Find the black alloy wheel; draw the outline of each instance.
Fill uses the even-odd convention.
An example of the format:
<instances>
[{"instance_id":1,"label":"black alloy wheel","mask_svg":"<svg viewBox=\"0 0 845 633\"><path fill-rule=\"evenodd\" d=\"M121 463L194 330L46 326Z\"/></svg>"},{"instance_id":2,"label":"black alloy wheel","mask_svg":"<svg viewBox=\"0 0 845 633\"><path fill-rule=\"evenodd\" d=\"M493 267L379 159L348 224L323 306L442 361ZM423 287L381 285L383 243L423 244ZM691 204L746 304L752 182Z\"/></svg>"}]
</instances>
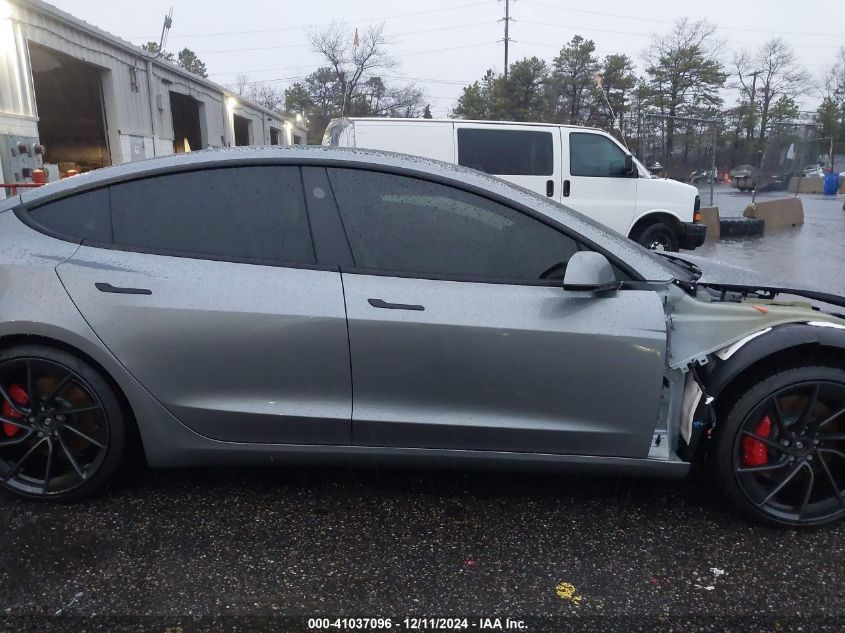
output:
<instances>
[{"instance_id":1,"label":"black alloy wheel","mask_svg":"<svg viewBox=\"0 0 845 633\"><path fill-rule=\"evenodd\" d=\"M109 386L98 373L75 357L57 350L27 347L4 351L0 356L0 485L19 495L32 498L72 499L83 496L104 483L116 469L124 446L124 424L121 409Z\"/></svg>"},{"instance_id":2,"label":"black alloy wheel","mask_svg":"<svg viewBox=\"0 0 845 633\"><path fill-rule=\"evenodd\" d=\"M845 388L845 371L831 368L803 368L778 374L759 384L737 403L732 412L742 415L728 421L728 425L737 427L730 437L730 444L723 438L717 438L717 450L721 452L723 465L729 464L733 481L723 485L728 495L745 507L745 511L768 523L788 526L821 525L835 521L845 516ZM806 379L783 384L786 374L805 375ZM720 477L728 475L723 467ZM753 402L745 400L753 394ZM725 459L728 448L730 459Z\"/></svg>"}]
</instances>

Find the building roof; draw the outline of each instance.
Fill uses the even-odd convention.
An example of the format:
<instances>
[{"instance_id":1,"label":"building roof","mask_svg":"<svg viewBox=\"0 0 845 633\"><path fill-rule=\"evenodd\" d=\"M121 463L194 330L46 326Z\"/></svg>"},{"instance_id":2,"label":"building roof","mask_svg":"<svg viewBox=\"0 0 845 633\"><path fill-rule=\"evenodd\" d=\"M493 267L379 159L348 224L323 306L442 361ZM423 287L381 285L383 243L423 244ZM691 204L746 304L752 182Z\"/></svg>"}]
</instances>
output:
<instances>
[{"instance_id":1,"label":"building roof","mask_svg":"<svg viewBox=\"0 0 845 633\"><path fill-rule=\"evenodd\" d=\"M242 104L268 115L298 125L294 118L286 116L276 111L271 110L233 93L233 91L208 79L192 73L177 65L160 58L154 58L146 51L140 47L70 14L42 0L7 0L23 8L39 12L59 21L85 32L112 45L132 55L138 56L150 61L155 65L182 76L189 80L205 86L226 95L235 96Z\"/></svg>"}]
</instances>

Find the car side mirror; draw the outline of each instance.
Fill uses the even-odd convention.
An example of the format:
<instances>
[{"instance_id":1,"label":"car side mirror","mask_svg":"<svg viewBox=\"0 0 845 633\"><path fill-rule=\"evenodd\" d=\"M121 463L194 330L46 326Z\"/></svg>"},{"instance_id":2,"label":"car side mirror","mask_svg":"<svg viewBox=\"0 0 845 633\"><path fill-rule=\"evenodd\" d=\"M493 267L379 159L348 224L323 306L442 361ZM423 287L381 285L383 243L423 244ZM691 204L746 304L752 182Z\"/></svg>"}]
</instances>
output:
<instances>
[{"instance_id":1,"label":"car side mirror","mask_svg":"<svg viewBox=\"0 0 845 633\"><path fill-rule=\"evenodd\" d=\"M571 256L567 264L563 284L565 290L577 291L600 292L618 290L623 283L616 280L615 271L606 257L600 253L589 251L580 251Z\"/></svg>"},{"instance_id":2,"label":"car side mirror","mask_svg":"<svg viewBox=\"0 0 845 633\"><path fill-rule=\"evenodd\" d=\"M632 155L629 154L624 156L624 166L625 174L630 177L637 175L637 171L634 163Z\"/></svg>"}]
</instances>

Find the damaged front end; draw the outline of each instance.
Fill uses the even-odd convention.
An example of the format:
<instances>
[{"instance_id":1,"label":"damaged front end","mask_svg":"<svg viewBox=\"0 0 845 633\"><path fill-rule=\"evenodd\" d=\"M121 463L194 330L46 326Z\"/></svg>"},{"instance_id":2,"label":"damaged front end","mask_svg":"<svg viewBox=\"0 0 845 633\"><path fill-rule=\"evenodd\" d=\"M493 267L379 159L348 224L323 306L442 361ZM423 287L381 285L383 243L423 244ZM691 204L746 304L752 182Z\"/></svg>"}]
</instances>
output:
<instances>
[{"instance_id":1,"label":"damaged front end","mask_svg":"<svg viewBox=\"0 0 845 633\"><path fill-rule=\"evenodd\" d=\"M707 438L718 423L720 397L729 393L729 387L750 371L774 366L789 359L819 357L838 359L845 365L845 316L838 314L845 305L845 298L830 294L778 286L744 285L737 283L722 284L706 278L706 274L694 283L668 285L664 299L668 333L667 384L673 392L669 399L677 403L672 412L667 410L665 436L674 439L675 455L684 461L694 462L701 458ZM747 462L753 464L756 447L749 444ZM660 457L659 452L652 446L651 458Z\"/></svg>"}]
</instances>

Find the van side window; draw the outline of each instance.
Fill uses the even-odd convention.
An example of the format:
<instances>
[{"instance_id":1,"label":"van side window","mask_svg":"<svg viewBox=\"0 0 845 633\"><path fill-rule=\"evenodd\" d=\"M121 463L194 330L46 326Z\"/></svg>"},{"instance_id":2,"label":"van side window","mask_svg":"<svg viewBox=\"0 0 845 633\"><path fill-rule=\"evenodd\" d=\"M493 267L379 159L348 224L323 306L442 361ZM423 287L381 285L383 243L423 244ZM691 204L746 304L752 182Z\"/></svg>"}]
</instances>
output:
<instances>
[{"instance_id":1,"label":"van side window","mask_svg":"<svg viewBox=\"0 0 845 633\"><path fill-rule=\"evenodd\" d=\"M479 170L489 174L502 175L527 175L548 176L553 174L554 158L552 133L544 131L468 128L459 128L457 132L458 146L458 163L463 166Z\"/></svg>"},{"instance_id":2,"label":"van side window","mask_svg":"<svg viewBox=\"0 0 845 633\"><path fill-rule=\"evenodd\" d=\"M608 177L625 176L625 152L608 138L600 134L572 132L569 136L570 162L570 172L571 176Z\"/></svg>"}]
</instances>

